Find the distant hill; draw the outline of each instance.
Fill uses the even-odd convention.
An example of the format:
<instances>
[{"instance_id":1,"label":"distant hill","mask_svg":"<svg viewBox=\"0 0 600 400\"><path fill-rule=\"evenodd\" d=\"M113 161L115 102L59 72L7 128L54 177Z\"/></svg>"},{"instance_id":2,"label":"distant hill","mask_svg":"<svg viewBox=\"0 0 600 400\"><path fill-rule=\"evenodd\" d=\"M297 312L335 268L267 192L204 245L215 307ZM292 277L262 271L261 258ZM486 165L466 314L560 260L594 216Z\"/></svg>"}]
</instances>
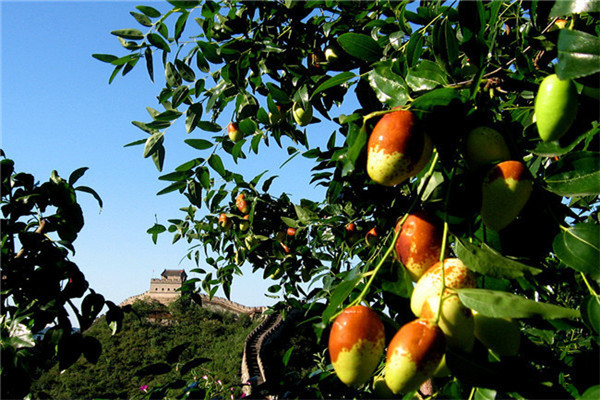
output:
<instances>
[{"instance_id":1,"label":"distant hill","mask_svg":"<svg viewBox=\"0 0 600 400\"><path fill-rule=\"evenodd\" d=\"M139 397L154 388L163 388L166 395L177 396L182 395L191 381L195 390L212 392L229 397L232 392L239 398L240 369L244 340L258 322L253 322L248 315L238 315L210 311L195 304L183 301L176 301L167 306L155 301L138 301L132 304L133 313L127 313L121 332L113 336L103 316L83 335L97 338L102 346L102 353L96 364L91 364L82 357L71 367L61 374L57 366L45 373L41 374L32 387L33 398L72 399L107 398L128 398Z\"/></svg>"}]
</instances>

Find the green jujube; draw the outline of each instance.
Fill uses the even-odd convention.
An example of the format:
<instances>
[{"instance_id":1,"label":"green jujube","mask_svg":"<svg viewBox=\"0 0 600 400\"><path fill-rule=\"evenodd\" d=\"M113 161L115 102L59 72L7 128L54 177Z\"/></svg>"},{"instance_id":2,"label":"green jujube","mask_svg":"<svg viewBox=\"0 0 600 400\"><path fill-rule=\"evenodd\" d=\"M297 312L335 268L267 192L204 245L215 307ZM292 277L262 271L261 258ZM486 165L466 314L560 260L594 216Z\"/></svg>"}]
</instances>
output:
<instances>
[{"instance_id":1,"label":"green jujube","mask_svg":"<svg viewBox=\"0 0 600 400\"><path fill-rule=\"evenodd\" d=\"M535 100L534 110L537 128L540 137L544 142L557 140L563 136L568 130L575 119L577 111L577 92L575 87L571 80L560 80L555 73L546 77L540 85Z\"/></svg>"}]
</instances>

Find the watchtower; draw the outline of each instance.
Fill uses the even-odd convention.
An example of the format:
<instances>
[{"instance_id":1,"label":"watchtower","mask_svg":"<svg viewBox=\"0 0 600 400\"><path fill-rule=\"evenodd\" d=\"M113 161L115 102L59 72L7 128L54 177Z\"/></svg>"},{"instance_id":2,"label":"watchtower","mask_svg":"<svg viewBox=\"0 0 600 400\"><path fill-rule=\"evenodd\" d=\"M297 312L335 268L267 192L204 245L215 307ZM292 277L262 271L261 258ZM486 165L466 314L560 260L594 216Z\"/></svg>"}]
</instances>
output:
<instances>
[{"instance_id":1,"label":"watchtower","mask_svg":"<svg viewBox=\"0 0 600 400\"><path fill-rule=\"evenodd\" d=\"M159 300L176 297L180 296L181 292L177 291L187 279L187 275L184 270L171 270L165 269L161 274L161 279L151 279L150 289L148 295Z\"/></svg>"}]
</instances>

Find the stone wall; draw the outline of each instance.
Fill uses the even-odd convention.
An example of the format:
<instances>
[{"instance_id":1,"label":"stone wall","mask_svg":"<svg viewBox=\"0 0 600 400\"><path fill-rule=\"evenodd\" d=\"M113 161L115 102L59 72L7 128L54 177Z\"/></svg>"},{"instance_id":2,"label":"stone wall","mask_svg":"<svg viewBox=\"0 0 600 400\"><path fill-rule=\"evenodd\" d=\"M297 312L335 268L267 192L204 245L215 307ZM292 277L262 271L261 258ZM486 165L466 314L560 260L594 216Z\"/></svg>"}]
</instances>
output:
<instances>
[{"instance_id":1,"label":"stone wall","mask_svg":"<svg viewBox=\"0 0 600 400\"><path fill-rule=\"evenodd\" d=\"M246 314L253 318L261 315L268 307L247 307L235 302L230 301L226 299L218 297L214 297L211 299L208 295L200 294L202 302L202 307L214 312L229 312L237 315ZM156 300L165 305L168 305L180 297L180 292L166 292L147 291L147 292L134 296L128 298L120 304L122 306L129 305L139 299L145 301Z\"/></svg>"}]
</instances>

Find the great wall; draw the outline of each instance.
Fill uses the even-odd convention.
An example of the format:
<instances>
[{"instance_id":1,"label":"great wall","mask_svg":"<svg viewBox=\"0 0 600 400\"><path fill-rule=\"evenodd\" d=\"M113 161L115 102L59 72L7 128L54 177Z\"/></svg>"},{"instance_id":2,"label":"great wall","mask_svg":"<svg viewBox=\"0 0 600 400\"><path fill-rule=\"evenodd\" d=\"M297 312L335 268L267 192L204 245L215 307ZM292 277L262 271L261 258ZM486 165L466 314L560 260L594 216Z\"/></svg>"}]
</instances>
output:
<instances>
[{"instance_id":1,"label":"great wall","mask_svg":"<svg viewBox=\"0 0 600 400\"><path fill-rule=\"evenodd\" d=\"M214 312L226 312L238 315L244 314L249 315L252 319L263 318L259 325L248 335L245 341L242 358L241 373L241 381L245 395L250 395L253 388L266 383L268 379L268 369L263 360L266 349L271 342L276 339L291 318L284 319L279 313L266 314L268 307L248 307L222 298L199 294L201 301L202 307ZM187 277L183 270L164 270L160 279L151 279L150 289L142 294L132 296L121 302L121 306L133 304L137 300L147 301L155 300L163 304L168 305L179 298L182 293L178 290Z\"/></svg>"}]
</instances>

